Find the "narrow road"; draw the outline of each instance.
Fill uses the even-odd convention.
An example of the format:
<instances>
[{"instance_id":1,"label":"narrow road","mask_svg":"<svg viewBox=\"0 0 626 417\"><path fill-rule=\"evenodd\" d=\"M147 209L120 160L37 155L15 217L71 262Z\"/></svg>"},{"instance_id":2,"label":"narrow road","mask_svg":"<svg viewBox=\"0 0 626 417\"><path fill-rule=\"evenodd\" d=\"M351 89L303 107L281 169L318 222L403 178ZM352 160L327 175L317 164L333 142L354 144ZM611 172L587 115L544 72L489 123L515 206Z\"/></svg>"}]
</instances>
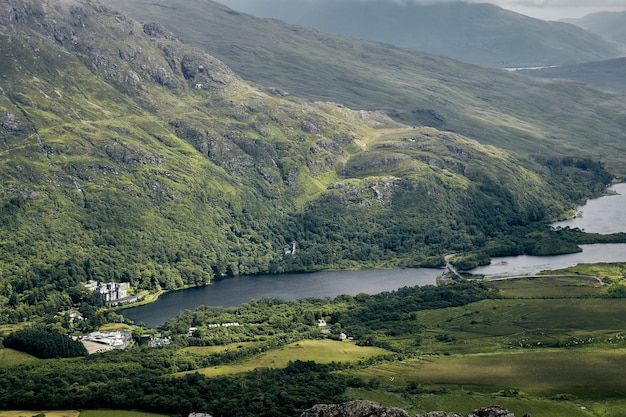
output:
<instances>
[{"instance_id":1,"label":"narrow road","mask_svg":"<svg viewBox=\"0 0 626 417\"><path fill-rule=\"evenodd\" d=\"M451 282L457 280L464 279L458 272L455 267L451 264L449 260L457 254L451 254L444 257L446 263L445 267L445 271L443 273L440 278L441 283Z\"/></svg>"}]
</instances>

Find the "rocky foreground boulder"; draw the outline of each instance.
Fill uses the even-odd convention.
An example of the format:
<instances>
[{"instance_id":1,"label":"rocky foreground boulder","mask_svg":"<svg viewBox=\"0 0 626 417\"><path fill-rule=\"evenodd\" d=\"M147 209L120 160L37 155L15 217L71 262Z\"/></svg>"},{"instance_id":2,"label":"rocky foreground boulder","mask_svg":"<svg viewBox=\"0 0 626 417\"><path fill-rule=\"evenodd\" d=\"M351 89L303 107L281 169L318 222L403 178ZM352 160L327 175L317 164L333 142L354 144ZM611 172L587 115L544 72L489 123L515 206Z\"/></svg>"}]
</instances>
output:
<instances>
[{"instance_id":1,"label":"rocky foreground boulder","mask_svg":"<svg viewBox=\"0 0 626 417\"><path fill-rule=\"evenodd\" d=\"M437 411L419 415L411 416L404 410L397 408L385 408L374 402L368 401L353 401L348 403L338 404L318 404L302 413L300 417L464 417L460 413ZM465 417L516 417L515 415L502 407L496 406L489 406L469 412ZM531 417L530 414L526 414L522 417Z\"/></svg>"}]
</instances>

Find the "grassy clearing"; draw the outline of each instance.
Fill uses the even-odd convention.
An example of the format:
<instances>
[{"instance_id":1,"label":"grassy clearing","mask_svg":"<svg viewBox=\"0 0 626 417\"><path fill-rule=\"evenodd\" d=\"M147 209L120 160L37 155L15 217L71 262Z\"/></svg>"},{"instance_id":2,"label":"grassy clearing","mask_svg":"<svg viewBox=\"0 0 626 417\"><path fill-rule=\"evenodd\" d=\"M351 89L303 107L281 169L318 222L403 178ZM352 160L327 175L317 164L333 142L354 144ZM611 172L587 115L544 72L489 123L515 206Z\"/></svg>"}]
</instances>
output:
<instances>
[{"instance_id":1,"label":"grassy clearing","mask_svg":"<svg viewBox=\"0 0 626 417\"><path fill-rule=\"evenodd\" d=\"M437 410L453 411L465 415L470 411L491 404L497 404L509 410L517 416L522 416L527 413L538 416L563 417L589 417L590 413L581 408L581 405L572 402L535 398L520 398L506 397L496 394L482 394L461 389L454 392L407 394L400 395L382 390L353 389L348 392L348 396L352 399L362 399L374 401L386 407L399 406L411 414L420 414ZM584 403L588 410L596 403ZM612 405L625 405L621 401ZM621 414L606 414L617 417Z\"/></svg>"},{"instance_id":2,"label":"grassy clearing","mask_svg":"<svg viewBox=\"0 0 626 417\"><path fill-rule=\"evenodd\" d=\"M519 396L530 395L548 398L565 393L581 398L593 399L602 398L626 398L626 375L622 371L622 365L626 357L626 352L612 350L570 349L523 352L518 351L509 353L456 356L429 357L419 360L384 364L355 372L367 380L399 388L411 383L435 389L461 389L486 394L498 392L508 387L517 392Z\"/></svg>"},{"instance_id":3,"label":"grassy clearing","mask_svg":"<svg viewBox=\"0 0 626 417\"><path fill-rule=\"evenodd\" d=\"M35 363L41 360L29 354L18 351L12 349L4 348L0 348L0 368L22 365L23 364L30 364Z\"/></svg>"},{"instance_id":4,"label":"grassy clearing","mask_svg":"<svg viewBox=\"0 0 626 417\"><path fill-rule=\"evenodd\" d=\"M214 346L194 346L181 349L181 353L182 352L190 353L203 356L212 354L225 352L233 349L237 349L241 348L250 347L256 344L256 342L240 342L226 345Z\"/></svg>"},{"instance_id":5,"label":"grassy clearing","mask_svg":"<svg viewBox=\"0 0 626 417\"><path fill-rule=\"evenodd\" d=\"M99 328L99 331L106 332L114 332L133 329L133 327L129 325L121 323L110 323L104 325Z\"/></svg>"},{"instance_id":6,"label":"grassy clearing","mask_svg":"<svg viewBox=\"0 0 626 417\"><path fill-rule=\"evenodd\" d=\"M567 274L572 274L589 275L611 280L622 280L626 274L626 263L599 263L597 264L581 264L552 272L552 273Z\"/></svg>"},{"instance_id":7,"label":"grassy clearing","mask_svg":"<svg viewBox=\"0 0 626 417\"><path fill-rule=\"evenodd\" d=\"M499 289L504 297L519 298L571 297L586 295L600 295L606 293L606 288L601 286L598 279L590 277L560 276L548 276L544 277L536 277L520 278L490 282Z\"/></svg>"},{"instance_id":8,"label":"grassy clearing","mask_svg":"<svg viewBox=\"0 0 626 417\"><path fill-rule=\"evenodd\" d=\"M606 348L626 347L626 342L617 337L624 333L623 318L626 314L626 299L505 299L503 300L487 300L463 307L418 312L415 320L423 326L421 350L426 352L475 353L490 353L513 347L550 346L568 346L568 343L585 344ZM450 336L448 341L440 341L436 339L443 334ZM412 342L410 338L400 342L406 344Z\"/></svg>"},{"instance_id":9,"label":"grassy clearing","mask_svg":"<svg viewBox=\"0 0 626 417\"><path fill-rule=\"evenodd\" d=\"M0 335L6 335L22 328L26 326L28 324L24 323L20 323L18 324L6 324L0 325Z\"/></svg>"},{"instance_id":10,"label":"grassy clearing","mask_svg":"<svg viewBox=\"0 0 626 417\"><path fill-rule=\"evenodd\" d=\"M240 363L225 365L202 369L199 372L209 377L228 374L247 372L259 368L283 368L291 361L314 361L318 363L343 362L354 362L372 357L391 353L386 350L374 347L361 347L350 341L316 340L304 340L297 343L291 344L279 349L266 352Z\"/></svg>"}]
</instances>

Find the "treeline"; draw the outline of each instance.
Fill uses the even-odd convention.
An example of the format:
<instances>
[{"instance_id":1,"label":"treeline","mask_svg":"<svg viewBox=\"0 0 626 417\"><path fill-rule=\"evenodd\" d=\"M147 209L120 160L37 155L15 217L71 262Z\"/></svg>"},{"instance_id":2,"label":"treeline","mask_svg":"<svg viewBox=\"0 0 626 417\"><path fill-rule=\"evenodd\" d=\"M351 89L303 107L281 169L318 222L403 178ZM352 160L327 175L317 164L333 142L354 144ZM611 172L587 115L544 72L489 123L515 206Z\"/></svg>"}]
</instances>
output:
<instances>
[{"instance_id":1,"label":"treeline","mask_svg":"<svg viewBox=\"0 0 626 417\"><path fill-rule=\"evenodd\" d=\"M345 401L345 391L349 384L360 384L357 380L333 372L333 366L298 361L291 363L284 369L260 369L246 374L207 378L197 373L178 378L166 376L174 365L173 356L156 349L164 357L159 357L145 348L134 351L120 352L75 362L56 361L43 363L36 366L17 366L0 370L0 408L5 409L91 409L101 408L124 409L135 409L186 416L192 411L209 413L222 416L271 417L292 417L319 402L335 403ZM142 361L137 360L140 355L145 355Z\"/></svg>"},{"instance_id":2,"label":"treeline","mask_svg":"<svg viewBox=\"0 0 626 417\"><path fill-rule=\"evenodd\" d=\"M5 347L25 352L42 359L51 358L66 358L83 356L87 356L87 351L81 342L72 339L65 335L40 329L33 329L18 330L6 336L3 341Z\"/></svg>"}]
</instances>

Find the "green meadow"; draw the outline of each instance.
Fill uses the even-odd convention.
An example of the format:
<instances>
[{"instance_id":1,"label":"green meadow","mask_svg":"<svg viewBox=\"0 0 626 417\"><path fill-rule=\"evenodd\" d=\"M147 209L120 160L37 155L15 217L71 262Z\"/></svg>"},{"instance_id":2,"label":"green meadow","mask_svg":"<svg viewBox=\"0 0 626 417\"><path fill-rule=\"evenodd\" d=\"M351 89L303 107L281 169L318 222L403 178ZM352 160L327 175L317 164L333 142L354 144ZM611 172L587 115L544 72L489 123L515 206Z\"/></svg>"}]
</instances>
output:
<instances>
[{"instance_id":1,"label":"green meadow","mask_svg":"<svg viewBox=\"0 0 626 417\"><path fill-rule=\"evenodd\" d=\"M211 377L228 374L242 373L264 368L285 368L289 362L300 361L313 361L319 363L327 363L336 362L349 363L387 354L392 352L376 347L366 347L358 346L352 341L339 341L325 339L321 340L305 340L285 346L279 349L265 352L243 361L201 369L197 371L206 376Z\"/></svg>"},{"instance_id":2,"label":"green meadow","mask_svg":"<svg viewBox=\"0 0 626 417\"><path fill-rule=\"evenodd\" d=\"M0 348L0 368L1 368L26 364L32 364L37 363L40 359L26 353L6 348Z\"/></svg>"}]
</instances>

